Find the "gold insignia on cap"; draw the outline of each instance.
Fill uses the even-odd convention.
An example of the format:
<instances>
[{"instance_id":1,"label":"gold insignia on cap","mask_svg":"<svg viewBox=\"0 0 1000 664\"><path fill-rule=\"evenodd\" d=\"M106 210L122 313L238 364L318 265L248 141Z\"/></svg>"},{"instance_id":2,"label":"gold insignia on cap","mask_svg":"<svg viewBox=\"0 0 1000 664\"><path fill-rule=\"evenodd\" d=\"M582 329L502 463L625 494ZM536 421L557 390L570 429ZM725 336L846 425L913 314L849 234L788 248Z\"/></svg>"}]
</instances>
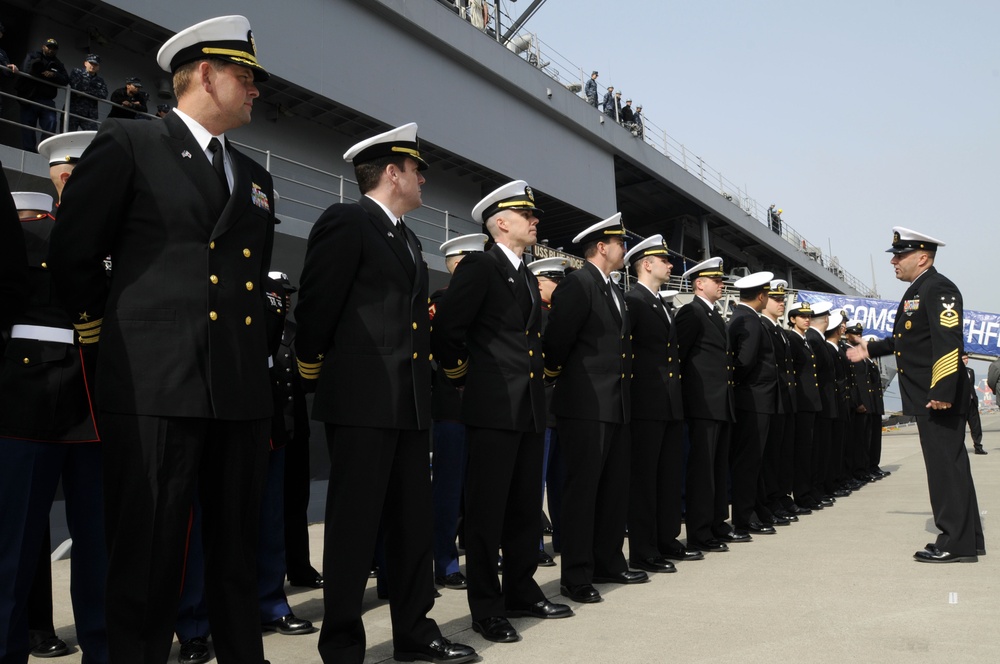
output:
<instances>
[{"instance_id":1,"label":"gold insignia on cap","mask_svg":"<svg viewBox=\"0 0 1000 664\"><path fill-rule=\"evenodd\" d=\"M252 52L256 57L257 51L254 38L252 32L252 30L248 30L247 36L247 40L250 44Z\"/></svg>"},{"instance_id":2,"label":"gold insignia on cap","mask_svg":"<svg viewBox=\"0 0 1000 664\"><path fill-rule=\"evenodd\" d=\"M895 244L900 242L900 235L898 231L893 233L893 244Z\"/></svg>"},{"instance_id":3,"label":"gold insignia on cap","mask_svg":"<svg viewBox=\"0 0 1000 664\"><path fill-rule=\"evenodd\" d=\"M526 186L524 191L527 198L528 198L533 204L534 200L533 192L530 186Z\"/></svg>"},{"instance_id":4,"label":"gold insignia on cap","mask_svg":"<svg viewBox=\"0 0 1000 664\"><path fill-rule=\"evenodd\" d=\"M943 304L944 309L940 315L940 326L947 328L952 328L957 327L960 323L960 317L957 311L954 311L955 303Z\"/></svg>"}]
</instances>

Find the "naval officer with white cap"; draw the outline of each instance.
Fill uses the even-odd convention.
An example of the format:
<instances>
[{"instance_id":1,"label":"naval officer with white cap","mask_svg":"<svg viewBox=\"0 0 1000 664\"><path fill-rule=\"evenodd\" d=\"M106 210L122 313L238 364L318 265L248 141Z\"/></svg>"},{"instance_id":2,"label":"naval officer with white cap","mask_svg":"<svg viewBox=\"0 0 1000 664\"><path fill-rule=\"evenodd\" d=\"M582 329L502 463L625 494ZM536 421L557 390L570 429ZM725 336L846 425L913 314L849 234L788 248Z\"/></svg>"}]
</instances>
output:
<instances>
[{"instance_id":1,"label":"naval officer with white cap","mask_svg":"<svg viewBox=\"0 0 1000 664\"><path fill-rule=\"evenodd\" d=\"M963 349L962 296L955 284L938 272L934 265L937 250L945 244L928 235L902 227L894 227L890 252L897 279L910 283L897 310L892 337L877 341L864 341L850 352L851 360L893 354L896 358L904 413L915 416L928 478L928 486L935 525L941 531L936 540L914 554L915 560L932 563L974 562L985 553L985 544L968 454L964 445L965 413L969 405L969 385L961 359Z\"/></svg>"},{"instance_id":2,"label":"naval officer with white cap","mask_svg":"<svg viewBox=\"0 0 1000 664\"><path fill-rule=\"evenodd\" d=\"M99 344L97 390L104 458L108 553L108 638L111 661L165 662L169 654L179 598L191 504L197 490L203 506L208 606L218 661L258 664L264 660L257 604L255 565L260 502L266 469L272 404L264 323L266 292L261 286L267 274L275 225L272 179L265 169L233 148L225 134L249 122L259 82L268 78L258 61L250 24L243 16L223 16L184 29L162 45L156 60L172 76L178 107L160 122L105 121L67 184L52 240L51 265L56 290L71 313L81 345ZM114 256L114 271L109 281L102 259Z\"/></svg>"},{"instance_id":3,"label":"naval officer with white cap","mask_svg":"<svg viewBox=\"0 0 1000 664\"><path fill-rule=\"evenodd\" d=\"M690 268L681 276L691 279L695 297L678 311L676 321L681 364L682 390L690 441L685 487L687 548L707 552L728 552L728 541L746 541L751 538L745 533L735 533L726 522L729 512L727 490L730 427L735 419L731 359L725 322L715 305L722 295L724 278L722 258L712 257Z\"/></svg>"},{"instance_id":4,"label":"naval officer with white cap","mask_svg":"<svg viewBox=\"0 0 1000 664\"><path fill-rule=\"evenodd\" d=\"M627 517L630 464L628 429L630 414L631 347L630 320L624 297L611 279L611 272L623 267L627 247L620 212L585 229L573 239L585 256L584 266L565 277L555 290L544 341L546 378L556 380L552 409L557 418L560 439L568 443L563 446L566 474L563 496L563 517L561 594L583 604L603 600L593 583L633 584L649 581L644 571L630 571L622 551Z\"/></svg>"},{"instance_id":5,"label":"naval officer with white cap","mask_svg":"<svg viewBox=\"0 0 1000 664\"><path fill-rule=\"evenodd\" d=\"M361 196L359 203L331 205L316 221L308 241L297 306L299 372L316 394L311 418L324 422L331 461L324 547L324 617L318 645L323 662L359 662L365 658L366 643L361 607L380 524L383 530L392 619L394 657L401 661L466 662L476 657L475 649L448 641L428 614L434 604L431 487L428 469L428 437L431 420L431 368L428 275L418 239L402 222L403 215L420 207L426 163L421 156L415 122L363 140L345 152L344 160L353 164ZM340 540L345 532L353 538L349 547Z\"/></svg>"}]
</instances>

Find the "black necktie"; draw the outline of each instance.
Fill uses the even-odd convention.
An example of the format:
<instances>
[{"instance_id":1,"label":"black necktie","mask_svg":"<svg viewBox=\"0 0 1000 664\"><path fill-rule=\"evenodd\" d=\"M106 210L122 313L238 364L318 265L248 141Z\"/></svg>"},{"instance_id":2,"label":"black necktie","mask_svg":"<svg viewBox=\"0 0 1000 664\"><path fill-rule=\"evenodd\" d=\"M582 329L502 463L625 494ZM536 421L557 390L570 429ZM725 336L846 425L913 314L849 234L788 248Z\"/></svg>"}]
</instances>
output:
<instances>
[{"instance_id":1,"label":"black necktie","mask_svg":"<svg viewBox=\"0 0 1000 664\"><path fill-rule=\"evenodd\" d=\"M620 308L616 297L612 292L616 287L613 283L609 282L606 285L606 294L610 301L613 315L616 321L620 324L622 320Z\"/></svg>"},{"instance_id":2,"label":"black necktie","mask_svg":"<svg viewBox=\"0 0 1000 664\"><path fill-rule=\"evenodd\" d=\"M526 320L530 316L532 305L532 297L528 285L525 266L522 261L519 265L516 271L517 277L517 281L515 284L515 296L521 308Z\"/></svg>"},{"instance_id":3,"label":"black necktie","mask_svg":"<svg viewBox=\"0 0 1000 664\"><path fill-rule=\"evenodd\" d=\"M217 138L213 137L208 144L208 148L212 155L212 165L223 186L225 191L229 194L229 188L228 179L226 175L225 168L224 149L220 142Z\"/></svg>"}]
</instances>

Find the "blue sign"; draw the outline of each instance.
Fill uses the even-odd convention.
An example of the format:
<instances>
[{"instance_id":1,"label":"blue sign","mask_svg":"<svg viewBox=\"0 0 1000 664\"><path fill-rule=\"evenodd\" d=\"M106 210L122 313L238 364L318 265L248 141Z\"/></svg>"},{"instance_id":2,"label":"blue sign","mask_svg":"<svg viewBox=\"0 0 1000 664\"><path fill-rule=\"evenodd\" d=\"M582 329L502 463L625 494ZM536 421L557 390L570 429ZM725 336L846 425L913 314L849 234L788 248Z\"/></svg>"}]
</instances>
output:
<instances>
[{"instance_id":1,"label":"blue sign","mask_svg":"<svg viewBox=\"0 0 1000 664\"><path fill-rule=\"evenodd\" d=\"M846 310L848 320L855 319L862 323L866 335L871 334L881 338L889 336L892 332L899 303L895 301L856 297L810 291L798 291L798 300L813 303L827 300L833 304L832 308ZM1000 356L1000 315L966 309L963 313L963 332L965 339L965 348L967 352L995 357Z\"/></svg>"}]
</instances>

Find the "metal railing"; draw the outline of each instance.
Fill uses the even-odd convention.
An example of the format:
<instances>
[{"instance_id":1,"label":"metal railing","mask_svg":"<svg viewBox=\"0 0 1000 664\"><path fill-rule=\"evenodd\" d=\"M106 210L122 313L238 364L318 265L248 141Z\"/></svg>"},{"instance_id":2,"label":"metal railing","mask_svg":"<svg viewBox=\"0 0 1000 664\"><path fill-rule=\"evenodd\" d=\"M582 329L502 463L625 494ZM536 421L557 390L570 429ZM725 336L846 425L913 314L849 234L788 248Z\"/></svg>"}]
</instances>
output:
<instances>
[{"instance_id":1,"label":"metal railing","mask_svg":"<svg viewBox=\"0 0 1000 664\"><path fill-rule=\"evenodd\" d=\"M642 113L642 134L635 136L717 191L719 195L741 210L748 217L773 230L768 215L768 207L761 204L742 187L730 180L669 134L645 113ZM513 54L537 68L561 85L580 97L588 105L583 90L590 74L561 54L557 49L541 40L537 34L521 30L508 41L507 47ZM878 297L877 291L843 268L836 257L825 255L819 247L808 242L803 236L782 220L775 234L866 297ZM598 112L603 112L600 105L606 87L598 84ZM500 17L502 25L504 17L510 22L510 17L505 14ZM631 131L623 126L623 131Z\"/></svg>"}]
</instances>

